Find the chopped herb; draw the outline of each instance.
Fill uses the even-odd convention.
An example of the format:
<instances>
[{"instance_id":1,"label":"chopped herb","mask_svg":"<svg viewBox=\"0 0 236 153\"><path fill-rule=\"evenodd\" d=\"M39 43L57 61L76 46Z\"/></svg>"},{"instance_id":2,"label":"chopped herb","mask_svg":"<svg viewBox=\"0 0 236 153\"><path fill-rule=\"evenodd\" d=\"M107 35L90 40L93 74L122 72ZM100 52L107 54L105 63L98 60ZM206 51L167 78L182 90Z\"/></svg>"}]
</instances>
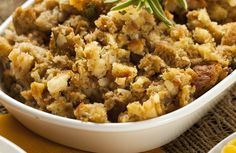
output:
<instances>
[{"instance_id":1,"label":"chopped herb","mask_svg":"<svg viewBox=\"0 0 236 153\"><path fill-rule=\"evenodd\" d=\"M173 22L168 19L165 15L165 13L163 9L161 4L161 0L126 0L126 1L119 3L110 10L121 10L131 5L134 5L137 9L138 10L142 9L140 8L145 8L149 13L153 13L154 14L163 22L169 27L173 25ZM188 6L186 0L177 0L179 5L185 9L186 11L188 8ZM104 3L113 3L118 2L121 0L104 0Z\"/></svg>"}]
</instances>

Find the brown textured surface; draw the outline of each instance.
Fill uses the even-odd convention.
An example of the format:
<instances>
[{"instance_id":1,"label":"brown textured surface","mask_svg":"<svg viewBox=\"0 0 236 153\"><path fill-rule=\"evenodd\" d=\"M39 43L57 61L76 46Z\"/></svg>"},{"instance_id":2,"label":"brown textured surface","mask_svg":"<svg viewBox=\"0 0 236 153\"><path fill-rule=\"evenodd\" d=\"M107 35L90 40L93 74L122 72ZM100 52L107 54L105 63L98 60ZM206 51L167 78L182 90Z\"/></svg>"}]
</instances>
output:
<instances>
[{"instance_id":1,"label":"brown textured surface","mask_svg":"<svg viewBox=\"0 0 236 153\"><path fill-rule=\"evenodd\" d=\"M0 0L1 1L0 4L0 23L6 18L8 17L10 13L14 11L15 7L18 6L24 2L26 0Z\"/></svg>"},{"instance_id":2,"label":"brown textured surface","mask_svg":"<svg viewBox=\"0 0 236 153\"><path fill-rule=\"evenodd\" d=\"M167 145L163 147L167 153L204 153L208 152L211 148L223 139L232 133L236 131L236 92L234 92L236 88L232 90L217 106L196 124L190 129L177 139ZM0 23L13 11L16 6L21 4L25 0L1 0L0 9ZM6 110L0 106L0 113L6 113ZM154 150L149 153L155 153L158 151Z\"/></svg>"},{"instance_id":3,"label":"brown textured surface","mask_svg":"<svg viewBox=\"0 0 236 153\"><path fill-rule=\"evenodd\" d=\"M190 129L177 139L164 147L167 153L205 153L207 152L219 142L226 137L235 132L236 132L236 86L231 89L231 90L215 108L213 109L204 117Z\"/></svg>"}]
</instances>

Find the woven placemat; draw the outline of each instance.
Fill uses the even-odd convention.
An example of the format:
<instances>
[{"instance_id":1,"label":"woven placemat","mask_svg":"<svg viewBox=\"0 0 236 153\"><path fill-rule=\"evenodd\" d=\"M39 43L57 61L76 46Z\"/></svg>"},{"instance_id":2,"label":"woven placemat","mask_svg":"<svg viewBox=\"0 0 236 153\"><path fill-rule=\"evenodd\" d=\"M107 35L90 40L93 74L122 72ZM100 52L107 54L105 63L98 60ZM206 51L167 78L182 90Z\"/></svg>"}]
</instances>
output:
<instances>
[{"instance_id":1,"label":"woven placemat","mask_svg":"<svg viewBox=\"0 0 236 153\"><path fill-rule=\"evenodd\" d=\"M218 143L225 138L236 131L236 84L226 95L225 97L222 97L222 100L204 117L191 128L177 139L163 147L166 152L169 153L206 153L210 150Z\"/></svg>"},{"instance_id":2,"label":"woven placemat","mask_svg":"<svg viewBox=\"0 0 236 153\"><path fill-rule=\"evenodd\" d=\"M218 104L215 108L210 111L210 112L191 128L177 139L162 148L168 153L206 153L214 146L223 139L232 133L236 132L236 86L234 86L223 99ZM1 0L0 9L0 23L13 11L15 7L21 4L25 0ZM0 113L7 113L6 109L0 105Z\"/></svg>"}]
</instances>

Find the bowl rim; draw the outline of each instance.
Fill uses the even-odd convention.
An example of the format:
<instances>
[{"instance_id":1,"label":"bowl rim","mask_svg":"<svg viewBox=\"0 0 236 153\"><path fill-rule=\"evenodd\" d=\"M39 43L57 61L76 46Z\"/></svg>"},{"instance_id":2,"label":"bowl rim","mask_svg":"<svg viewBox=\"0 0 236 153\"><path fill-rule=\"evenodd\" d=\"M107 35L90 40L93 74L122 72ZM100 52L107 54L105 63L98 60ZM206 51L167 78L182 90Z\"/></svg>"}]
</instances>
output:
<instances>
[{"instance_id":1,"label":"bowl rim","mask_svg":"<svg viewBox=\"0 0 236 153\"><path fill-rule=\"evenodd\" d=\"M189 115L194 112L203 107L209 102L215 98L232 85L236 82L236 71L233 72L204 94L186 106L185 106L167 114L152 119L141 121L136 122L118 123L101 123L103 124L89 122L85 122L78 120L62 117L38 110L32 107L26 105L12 98L2 91L0 89L0 100L2 100L3 105L9 106L14 106L15 111L20 111L29 115L33 116L37 119L63 126L68 126L72 128L79 128L88 131L113 132L130 131L134 131L152 128L166 124L168 124L173 121L180 119ZM1 35L8 26L12 20L11 15L0 27L0 33ZM24 8L29 6L33 4L35 0L28 0L21 6Z\"/></svg>"},{"instance_id":2,"label":"bowl rim","mask_svg":"<svg viewBox=\"0 0 236 153\"><path fill-rule=\"evenodd\" d=\"M2 144L8 147L9 147L9 151L16 153L26 153L24 150L11 141L6 138L2 136L0 136L0 144Z\"/></svg>"},{"instance_id":3,"label":"bowl rim","mask_svg":"<svg viewBox=\"0 0 236 153\"><path fill-rule=\"evenodd\" d=\"M236 132L233 133L227 137L225 138L213 147L208 153L215 153L220 150L224 150L223 149L227 144L228 143L234 139L236 138Z\"/></svg>"}]
</instances>

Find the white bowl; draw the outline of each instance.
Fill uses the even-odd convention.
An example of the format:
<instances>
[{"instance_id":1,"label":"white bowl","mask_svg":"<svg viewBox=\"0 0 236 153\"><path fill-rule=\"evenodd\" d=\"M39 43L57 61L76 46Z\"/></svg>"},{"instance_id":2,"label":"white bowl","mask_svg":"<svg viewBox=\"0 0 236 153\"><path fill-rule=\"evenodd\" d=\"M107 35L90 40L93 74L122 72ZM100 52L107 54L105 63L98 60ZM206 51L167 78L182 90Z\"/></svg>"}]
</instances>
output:
<instances>
[{"instance_id":1,"label":"white bowl","mask_svg":"<svg viewBox=\"0 0 236 153\"><path fill-rule=\"evenodd\" d=\"M0 136L0 153L26 153L26 152L10 141L5 138Z\"/></svg>"},{"instance_id":2,"label":"white bowl","mask_svg":"<svg viewBox=\"0 0 236 153\"><path fill-rule=\"evenodd\" d=\"M223 148L223 147L227 145L227 143L236 138L236 133L234 133L232 134L223 140L219 143L213 148L211 148L213 149L208 152L209 153L221 153Z\"/></svg>"},{"instance_id":3,"label":"white bowl","mask_svg":"<svg viewBox=\"0 0 236 153\"><path fill-rule=\"evenodd\" d=\"M178 137L195 123L208 111L217 103L219 98L225 93L226 89L233 85L236 80L236 71L235 71L205 94L190 104L178 110L160 117L144 121L132 123L108 123L102 124L86 123L76 120L61 117L40 111L25 105L13 99L0 90L0 101L8 110L12 114L24 125L36 133L46 138L64 145L83 150L94 152L107 152L111 153L140 152L150 150L166 144ZM11 21L10 17L0 28L0 32L1 34ZM33 2L33 0L28 0L23 6L25 7L30 6Z\"/></svg>"}]
</instances>

